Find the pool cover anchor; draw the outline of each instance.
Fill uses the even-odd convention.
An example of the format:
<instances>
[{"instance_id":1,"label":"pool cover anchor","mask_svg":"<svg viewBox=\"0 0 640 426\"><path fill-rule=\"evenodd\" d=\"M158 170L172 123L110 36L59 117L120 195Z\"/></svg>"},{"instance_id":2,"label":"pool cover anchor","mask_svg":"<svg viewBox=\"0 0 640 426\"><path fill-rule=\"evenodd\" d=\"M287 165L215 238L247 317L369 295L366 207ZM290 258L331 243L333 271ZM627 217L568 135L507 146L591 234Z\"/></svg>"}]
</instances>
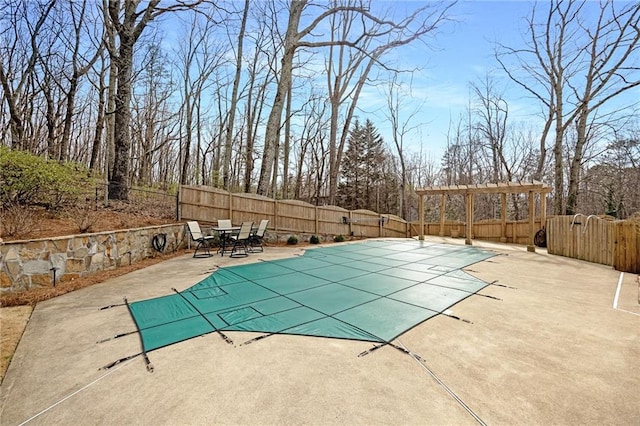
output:
<instances>
[{"instance_id":1,"label":"pool cover anchor","mask_svg":"<svg viewBox=\"0 0 640 426\"><path fill-rule=\"evenodd\" d=\"M367 355L382 347L386 346L388 343L387 344L386 342L381 344L375 345L373 347L358 354L358 357L362 357Z\"/></svg>"},{"instance_id":2,"label":"pool cover anchor","mask_svg":"<svg viewBox=\"0 0 640 426\"><path fill-rule=\"evenodd\" d=\"M258 336L242 343L240 346L244 346L255 342L260 340L274 335L278 333L269 333L259 336Z\"/></svg>"},{"instance_id":3,"label":"pool cover anchor","mask_svg":"<svg viewBox=\"0 0 640 426\"><path fill-rule=\"evenodd\" d=\"M123 333L121 333L117 334L112 337L107 338L97 341L96 344L104 343L108 341L109 341L122 337L137 333L140 332L137 330L132 331Z\"/></svg>"},{"instance_id":4,"label":"pool cover anchor","mask_svg":"<svg viewBox=\"0 0 640 426\"><path fill-rule=\"evenodd\" d=\"M416 360L423 363L426 363L426 360L419 355L411 351L405 347L404 346L404 345L400 346L392 343L389 343L390 346L405 354L410 356Z\"/></svg>"},{"instance_id":5,"label":"pool cover anchor","mask_svg":"<svg viewBox=\"0 0 640 426\"><path fill-rule=\"evenodd\" d=\"M109 309L114 307L125 306L126 306L126 303L123 303L119 304L113 304L104 306L100 308L97 309L99 310L104 310Z\"/></svg>"},{"instance_id":6,"label":"pool cover anchor","mask_svg":"<svg viewBox=\"0 0 640 426\"><path fill-rule=\"evenodd\" d=\"M142 355L145 362L146 368L148 372L153 373L154 371L154 366L150 361L145 351L119 359L100 368L97 370L108 370L119 364L124 362L135 358Z\"/></svg>"},{"instance_id":7,"label":"pool cover anchor","mask_svg":"<svg viewBox=\"0 0 640 426\"><path fill-rule=\"evenodd\" d=\"M505 288L512 289L516 289L518 288L502 284L497 284L498 280L495 280L491 282L490 281L489 285L492 285Z\"/></svg>"},{"instance_id":8,"label":"pool cover anchor","mask_svg":"<svg viewBox=\"0 0 640 426\"><path fill-rule=\"evenodd\" d=\"M473 324L473 322L469 320L453 315L453 311L449 309L446 310L442 312L442 314L450 318L461 321L466 323Z\"/></svg>"},{"instance_id":9,"label":"pool cover anchor","mask_svg":"<svg viewBox=\"0 0 640 426\"><path fill-rule=\"evenodd\" d=\"M362 357L367 355L381 348L386 346L390 346L395 349L401 352L411 356L420 361L425 361L422 357L408 350L390 342L386 342L373 346L373 347L358 354L358 357Z\"/></svg>"},{"instance_id":10,"label":"pool cover anchor","mask_svg":"<svg viewBox=\"0 0 640 426\"><path fill-rule=\"evenodd\" d=\"M136 354L125 357L112 362L104 366L99 368L98 370L108 370L119 364L137 357L143 354L142 353L142 352Z\"/></svg>"},{"instance_id":11,"label":"pool cover anchor","mask_svg":"<svg viewBox=\"0 0 640 426\"><path fill-rule=\"evenodd\" d=\"M479 293L473 293L476 295L492 299L500 301L504 300L503 299L493 296L483 294Z\"/></svg>"}]
</instances>

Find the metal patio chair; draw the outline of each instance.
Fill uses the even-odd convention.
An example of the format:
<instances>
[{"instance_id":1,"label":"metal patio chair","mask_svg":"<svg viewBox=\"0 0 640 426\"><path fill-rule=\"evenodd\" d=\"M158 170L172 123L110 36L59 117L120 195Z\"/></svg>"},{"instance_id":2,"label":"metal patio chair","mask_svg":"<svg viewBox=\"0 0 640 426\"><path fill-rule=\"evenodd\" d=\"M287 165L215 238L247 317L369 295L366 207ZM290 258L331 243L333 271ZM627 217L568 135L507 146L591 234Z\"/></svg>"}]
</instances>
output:
<instances>
[{"instance_id":1,"label":"metal patio chair","mask_svg":"<svg viewBox=\"0 0 640 426\"><path fill-rule=\"evenodd\" d=\"M244 257L248 256L249 252L249 241L253 225L253 222L242 222L240 230L237 235L231 235L230 237L233 242L233 245L231 250L230 257Z\"/></svg>"},{"instance_id":2,"label":"metal patio chair","mask_svg":"<svg viewBox=\"0 0 640 426\"><path fill-rule=\"evenodd\" d=\"M227 247L232 247L233 241L231 238L233 225L230 219L218 219L217 224L217 229L220 236L220 246L219 251L223 256ZM227 230L229 231L222 231Z\"/></svg>"},{"instance_id":3,"label":"metal patio chair","mask_svg":"<svg viewBox=\"0 0 640 426\"><path fill-rule=\"evenodd\" d=\"M187 226L192 239L196 245L193 257L211 257L212 255L209 250L211 242L212 244L216 237L211 235L207 235L203 233L198 222L196 221L187 221ZM198 254L198 250L202 250L200 254Z\"/></svg>"},{"instance_id":4,"label":"metal patio chair","mask_svg":"<svg viewBox=\"0 0 640 426\"><path fill-rule=\"evenodd\" d=\"M258 251L263 252L263 240L265 232L269 222L269 220L261 220L261 221L257 229L250 237L249 242L251 251L254 252Z\"/></svg>"}]
</instances>

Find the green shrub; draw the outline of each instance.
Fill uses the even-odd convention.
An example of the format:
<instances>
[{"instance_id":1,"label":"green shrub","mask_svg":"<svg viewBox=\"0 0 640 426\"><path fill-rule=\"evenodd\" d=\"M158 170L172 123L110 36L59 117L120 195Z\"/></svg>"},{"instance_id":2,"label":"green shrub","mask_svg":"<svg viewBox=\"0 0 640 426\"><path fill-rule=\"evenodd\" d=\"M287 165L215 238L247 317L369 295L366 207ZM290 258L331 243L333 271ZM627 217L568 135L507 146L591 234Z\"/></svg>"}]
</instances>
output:
<instances>
[{"instance_id":1,"label":"green shrub","mask_svg":"<svg viewBox=\"0 0 640 426\"><path fill-rule=\"evenodd\" d=\"M334 238L334 242L344 242L345 240L344 236L342 235L336 235Z\"/></svg>"},{"instance_id":2,"label":"green shrub","mask_svg":"<svg viewBox=\"0 0 640 426\"><path fill-rule=\"evenodd\" d=\"M320 242L319 238L315 235L312 235L310 238L309 242L312 244L319 244Z\"/></svg>"},{"instance_id":3,"label":"green shrub","mask_svg":"<svg viewBox=\"0 0 640 426\"><path fill-rule=\"evenodd\" d=\"M13 205L28 206L38 205L55 211L65 205L75 204L83 189L95 185L88 170L84 166L74 163L59 164L58 162L34 155L24 151L11 150L6 147L0 147L0 204L4 207Z\"/></svg>"},{"instance_id":4,"label":"green shrub","mask_svg":"<svg viewBox=\"0 0 640 426\"><path fill-rule=\"evenodd\" d=\"M290 245L294 245L298 243L298 241L297 237L293 236L290 236L287 241L287 244Z\"/></svg>"}]
</instances>

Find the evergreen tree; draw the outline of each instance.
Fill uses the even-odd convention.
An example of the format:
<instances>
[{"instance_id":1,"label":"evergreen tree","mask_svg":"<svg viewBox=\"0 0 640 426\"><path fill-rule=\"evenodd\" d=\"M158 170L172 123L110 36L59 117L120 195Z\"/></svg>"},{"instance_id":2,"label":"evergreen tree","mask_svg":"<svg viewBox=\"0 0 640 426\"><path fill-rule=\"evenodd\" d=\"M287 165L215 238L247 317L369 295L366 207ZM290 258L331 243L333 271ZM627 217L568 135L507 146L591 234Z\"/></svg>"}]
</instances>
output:
<instances>
[{"instance_id":1,"label":"evergreen tree","mask_svg":"<svg viewBox=\"0 0 640 426\"><path fill-rule=\"evenodd\" d=\"M377 210L381 196L380 191L384 191L384 185L382 181L384 176L383 167L387 154L384 148L384 141L372 122L368 119L362 126L357 119L349 135L348 144L341 165L341 173L342 179L339 184L337 198L341 206L350 210L359 209ZM386 193L381 195L386 198Z\"/></svg>"}]
</instances>

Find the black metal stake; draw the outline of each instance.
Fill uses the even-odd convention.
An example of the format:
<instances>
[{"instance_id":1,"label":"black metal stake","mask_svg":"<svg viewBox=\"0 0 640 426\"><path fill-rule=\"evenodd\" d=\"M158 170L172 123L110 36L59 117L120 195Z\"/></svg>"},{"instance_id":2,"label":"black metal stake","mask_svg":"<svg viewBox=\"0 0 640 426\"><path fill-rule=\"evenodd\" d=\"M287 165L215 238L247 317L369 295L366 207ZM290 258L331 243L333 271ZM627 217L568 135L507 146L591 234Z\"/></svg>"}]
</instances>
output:
<instances>
[{"instance_id":1,"label":"black metal stake","mask_svg":"<svg viewBox=\"0 0 640 426\"><path fill-rule=\"evenodd\" d=\"M53 287L57 286L56 285L56 271L60 268L56 267L52 267L51 269L50 267L50 271L53 271Z\"/></svg>"}]
</instances>

